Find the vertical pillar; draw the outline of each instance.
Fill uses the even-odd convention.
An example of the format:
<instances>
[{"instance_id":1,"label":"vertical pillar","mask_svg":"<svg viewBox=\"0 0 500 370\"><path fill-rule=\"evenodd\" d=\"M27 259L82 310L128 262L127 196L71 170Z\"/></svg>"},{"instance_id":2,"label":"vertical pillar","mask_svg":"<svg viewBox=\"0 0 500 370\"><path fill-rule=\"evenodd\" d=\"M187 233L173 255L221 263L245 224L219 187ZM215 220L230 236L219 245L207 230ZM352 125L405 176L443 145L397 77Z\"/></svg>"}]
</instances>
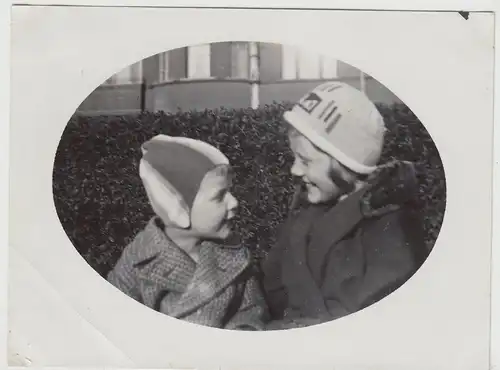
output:
<instances>
[{"instance_id":1,"label":"vertical pillar","mask_svg":"<svg viewBox=\"0 0 500 370\"><path fill-rule=\"evenodd\" d=\"M259 106L259 95L260 73L260 69L258 43L256 42L250 42L249 45L250 67L251 94L251 107L256 110Z\"/></svg>"}]
</instances>

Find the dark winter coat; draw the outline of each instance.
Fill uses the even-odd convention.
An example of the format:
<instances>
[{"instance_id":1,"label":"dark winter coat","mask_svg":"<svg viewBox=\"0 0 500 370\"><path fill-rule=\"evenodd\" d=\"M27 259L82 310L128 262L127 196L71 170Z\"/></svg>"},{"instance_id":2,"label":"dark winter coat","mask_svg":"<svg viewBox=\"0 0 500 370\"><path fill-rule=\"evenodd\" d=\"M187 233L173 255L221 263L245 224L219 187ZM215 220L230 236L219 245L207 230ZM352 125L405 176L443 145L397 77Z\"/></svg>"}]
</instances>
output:
<instances>
[{"instance_id":1,"label":"dark winter coat","mask_svg":"<svg viewBox=\"0 0 500 370\"><path fill-rule=\"evenodd\" d=\"M368 179L367 185L332 206L323 205L309 206L290 219L284 226L277 243L271 250L262 267L264 277L263 286L273 321L267 329L299 327L333 320L358 311L376 302L400 287L419 267L426 255L421 221L414 201L417 189L417 182L413 165L407 162L395 162L382 167Z\"/></svg>"}]
</instances>

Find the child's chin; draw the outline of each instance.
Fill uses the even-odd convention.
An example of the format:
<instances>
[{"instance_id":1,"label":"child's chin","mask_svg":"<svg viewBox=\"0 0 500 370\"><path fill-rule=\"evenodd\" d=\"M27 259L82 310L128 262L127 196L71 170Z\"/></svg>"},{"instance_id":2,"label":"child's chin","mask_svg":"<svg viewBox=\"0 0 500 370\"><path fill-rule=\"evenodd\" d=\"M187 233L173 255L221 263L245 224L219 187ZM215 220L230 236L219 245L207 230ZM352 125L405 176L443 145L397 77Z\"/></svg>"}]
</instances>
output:
<instances>
[{"instance_id":1,"label":"child's chin","mask_svg":"<svg viewBox=\"0 0 500 370\"><path fill-rule=\"evenodd\" d=\"M230 238L233 233L230 228L227 229L221 230L220 234L219 232L219 237L221 240L225 240Z\"/></svg>"},{"instance_id":2,"label":"child's chin","mask_svg":"<svg viewBox=\"0 0 500 370\"><path fill-rule=\"evenodd\" d=\"M232 236L233 232L231 228L226 226L224 226L224 227L219 233L219 237L221 240L225 240L228 239Z\"/></svg>"},{"instance_id":3,"label":"child's chin","mask_svg":"<svg viewBox=\"0 0 500 370\"><path fill-rule=\"evenodd\" d=\"M307 194L307 198L309 203L314 204L320 203L322 200L321 194L317 191L312 190L314 191L309 191Z\"/></svg>"}]
</instances>

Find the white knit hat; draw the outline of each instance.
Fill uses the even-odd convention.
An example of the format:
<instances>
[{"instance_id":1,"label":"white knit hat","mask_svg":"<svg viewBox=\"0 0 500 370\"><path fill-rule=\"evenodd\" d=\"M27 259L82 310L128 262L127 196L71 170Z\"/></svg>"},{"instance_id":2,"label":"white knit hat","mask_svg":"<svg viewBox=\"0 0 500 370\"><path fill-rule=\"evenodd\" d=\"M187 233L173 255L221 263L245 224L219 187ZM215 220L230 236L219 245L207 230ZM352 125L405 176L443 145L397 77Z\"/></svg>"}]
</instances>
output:
<instances>
[{"instance_id":1,"label":"white knit hat","mask_svg":"<svg viewBox=\"0 0 500 370\"><path fill-rule=\"evenodd\" d=\"M320 149L327 153L351 170L360 174L367 174L375 170L381 155L386 128L382 116L375 106L364 93L347 84L339 82L329 82L320 85L308 93L297 102L291 110L284 113L284 119Z\"/></svg>"},{"instance_id":2,"label":"white knit hat","mask_svg":"<svg viewBox=\"0 0 500 370\"><path fill-rule=\"evenodd\" d=\"M168 226L182 228L186 228L190 227L190 208L183 194L183 189L178 189L172 183L180 183L161 175L162 171L155 167L145 159L149 151L155 151L154 156L163 156L160 158L156 158L158 162L163 160L171 165L175 162L177 166L183 166L183 162L187 158L165 158L163 153L168 153L168 150L164 151L160 149L168 149L173 143L181 145L201 154L215 166L224 164L225 165L229 164L228 158L216 148L205 142L189 138L181 137L175 137L164 135L158 135L145 143L141 147L143 155L139 165L139 173L142 180L152 207L156 214L161 217L164 223Z\"/></svg>"}]
</instances>

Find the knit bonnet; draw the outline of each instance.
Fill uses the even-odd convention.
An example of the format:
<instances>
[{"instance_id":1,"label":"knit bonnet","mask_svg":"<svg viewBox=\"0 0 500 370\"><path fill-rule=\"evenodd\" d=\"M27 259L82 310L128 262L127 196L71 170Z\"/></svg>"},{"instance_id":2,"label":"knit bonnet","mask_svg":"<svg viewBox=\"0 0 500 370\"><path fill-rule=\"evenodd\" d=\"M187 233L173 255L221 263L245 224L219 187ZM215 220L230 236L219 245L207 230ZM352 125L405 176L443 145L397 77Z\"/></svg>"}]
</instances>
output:
<instances>
[{"instance_id":1,"label":"knit bonnet","mask_svg":"<svg viewBox=\"0 0 500 370\"><path fill-rule=\"evenodd\" d=\"M226 156L216 148L205 142L183 137L175 137L164 135L158 135L142 145L142 151L143 155L139 165L139 173L152 207L155 212L167 226L173 226L181 228L190 228L190 212L201 184L206 174L217 166L223 164L228 164L229 162Z\"/></svg>"}]
</instances>

